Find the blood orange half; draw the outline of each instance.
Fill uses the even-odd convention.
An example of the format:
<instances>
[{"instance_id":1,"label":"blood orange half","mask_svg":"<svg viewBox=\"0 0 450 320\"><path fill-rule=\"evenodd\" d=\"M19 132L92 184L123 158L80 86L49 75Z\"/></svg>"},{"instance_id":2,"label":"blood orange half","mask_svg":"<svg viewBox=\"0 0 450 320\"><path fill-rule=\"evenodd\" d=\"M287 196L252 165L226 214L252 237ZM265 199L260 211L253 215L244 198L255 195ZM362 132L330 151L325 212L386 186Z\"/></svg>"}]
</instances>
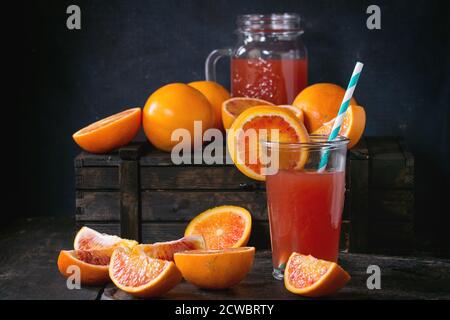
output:
<instances>
[{"instance_id":1,"label":"blood orange half","mask_svg":"<svg viewBox=\"0 0 450 320\"><path fill-rule=\"evenodd\" d=\"M230 248L219 250L197 250L181 252L174 255L176 264L185 279L191 283L201 288L212 289L223 289L231 287L242 281L251 269L253 264L255 249L254 247L243 247L239 248Z\"/></svg>"},{"instance_id":2,"label":"blood orange half","mask_svg":"<svg viewBox=\"0 0 450 320\"><path fill-rule=\"evenodd\" d=\"M227 145L231 158L238 169L243 173L249 177L261 181L265 181L265 175L263 174L264 162L261 157L261 147L260 140L265 140L273 142L294 143L309 142L309 135L306 129L292 111L285 107L269 106L256 106L241 113L233 123L228 133L227 141ZM296 153L295 167L301 168L307 160L308 156L306 152Z\"/></svg>"},{"instance_id":3,"label":"blood orange half","mask_svg":"<svg viewBox=\"0 0 450 320\"><path fill-rule=\"evenodd\" d=\"M243 112L248 109L252 107L266 105L273 105L272 103L264 100L255 98L239 97L235 97L227 100L222 103L222 117L223 125L225 129L229 129L237 117Z\"/></svg>"},{"instance_id":4,"label":"blood orange half","mask_svg":"<svg viewBox=\"0 0 450 320\"><path fill-rule=\"evenodd\" d=\"M351 278L349 274L338 265L336 263L314 258L311 255L307 256L293 252L289 259L285 270L284 279L285 287L291 292L300 295L310 297L318 297L332 294L343 288Z\"/></svg>"},{"instance_id":5,"label":"blood orange half","mask_svg":"<svg viewBox=\"0 0 450 320\"><path fill-rule=\"evenodd\" d=\"M140 248L136 247L132 249L124 247L119 247L114 252L110 262L109 273L111 279L116 286L122 290L134 296L145 298L160 296L169 291L181 281L182 277L180 272L172 261L151 258L143 252Z\"/></svg>"},{"instance_id":6,"label":"blood orange half","mask_svg":"<svg viewBox=\"0 0 450 320\"><path fill-rule=\"evenodd\" d=\"M188 225L185 231L185 236L196 235L202 235L205 241L207 249L219 249L245 246L249 240L252 221L250 212L242 207L226 205L227 206L221 206L210 209L196 216Z\"/></svg>"},{"instance_id":7,"label":"blood orange half","mask_svg":"<svg viewBox=\"0 0 450 320\"><path fill-rule=\"evenodd\" d=\"M91 124L73 134L74 141L83 149L89 152L96 153L104 153L120 147L129 143L136 135L141 125L141 108L132 108L108 117Z\"/></svg>"}]
</instances>

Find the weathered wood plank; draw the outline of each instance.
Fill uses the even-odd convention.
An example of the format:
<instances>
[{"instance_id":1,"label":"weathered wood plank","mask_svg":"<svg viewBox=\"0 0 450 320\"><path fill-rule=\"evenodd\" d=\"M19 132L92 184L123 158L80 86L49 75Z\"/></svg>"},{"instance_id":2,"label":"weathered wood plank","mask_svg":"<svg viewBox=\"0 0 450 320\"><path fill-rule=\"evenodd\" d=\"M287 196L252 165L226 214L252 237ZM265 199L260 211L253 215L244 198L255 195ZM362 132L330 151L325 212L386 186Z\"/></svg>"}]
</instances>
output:
<instances>
[{"instance_id":1,"label":"weathered wood plank","mask_svg":"<svg viewBox=\"0 0 450 320\"><path fill-rule=\"evenodd\" d=\"M140 226L141 222L141 199L139 166L137 161L123 160L120 165L119 170L120 192L119 191L120 199L120 209L119 213L120 217L121 229L120 235L124 238L135 240L139 242L141 239L141 230Z\"/></svg>"},{"instance_id":2,"label":"weathered wood plank","mask_svg":"<svg viewBox=\"0 0 450 320\"><path fill-rule=\"evenodd\" d=\"M107 154L93 154L83 151L76 157L74 161L75 167L88 167L92 166L96 167L113 166L117 167L120 163L120 158L118 152L114 152Z\"/></svg>"},{"instance_id":3,"label":"weathered wood plank","mask_svg":"<svg viewBox=\"0 0 450 320\"><path fill-rule=\"evenodd\" d=\"M349 217L351 224L349 235L350 251L355 252L367 252L368 248L368 233L369 215L368 200L369 186L369 162L365 160L350 159L349 172L351 179L350 186L351 184L351 191L348 197L346 205L348 207Z\"/></svg>"},{"instance_id":4,"label":"weathered wood plank","mask_svg":"<svg viewBox=\"0 0 450 320\"><path fill-rule=\"evenodd\" d=\"M118 166L104 167L85 167L75 168L75 185L76 189L81 190L119 190L119 171Z\"/></svg>"},{"instance_id":5,"label":"weathered wood plank","mask_svg":"<svg viewBox=\"0 0 450 320\"><path fill-rule=\"evenodd\" d=\"M370 170L371 170L370 184L371 188L414 188L414 164L408 159L406 157L398 142L398 139L390 138L377 138L373 137L366 140L369 147L370 160L371 164Z\"/></svg>"},{"instance_id":6,"label":"weathered wood plank","mask_svg":"<svg viewBox=\"0 0 450 320\"><path fill-rule=\"evenodd\" d=\"M188 221L201 212L212 207L222 205L237 205L247 208L252 214L254 220L267 220L267 203L265 191L203 191L199 192L191 191L145 191L141 193L142 205L142 221ZM78 191L76 201L76 217L77 221L120 221L120 200L119 193L115 191ZM343 220L348 220L350 205L347 199L344 206ZM350 193L346 192L346 199Z\"/></svg>"},{"instance_id":7,"label":"weathered wood plank","mask_svg":"<svg viewBox=\"0 0 450 320\"><path fill-rule=\"evenodd\" d=\"M370 190L370 214L369 212L371 222L378 221L405 222L412 222L414 219L413 213L414 207L414 190L380 189Z\"/></svg>"},{"instance_id":8,"label":"weathered wood plank","mask_svg":"<svg viewBox=\"0 0 450 320\"><path fill-rule=\"evenodd\" d=\"M366 137L366 141L369 151L370 159L389 160L400 159L404 159L404 156L399 146L397 137Z\"/></svg>"},{"instance_id":9,"label":"weathered wood plank","mask_svg":"<svg viewBox=\"0 0 450 320\"><path fill-rule=\"evenodd\" d=\"M141 181L143 190L168 189L209 189L226 190L230 189L235 190L249 190L264 189L266 184L251 179L242 174L235 166L210 166L206 167L198 166L176 166L174 167L142 167L141 172Z\"/></svg>"},{"instance_id":10,"label":"weathered wood plank","mask_svg":"<svg viewBox=\"0 0 450 320\"><path fill-rule=\"evenodd\" d=\"M119 152L119 156L121 160L135 161L139 160L144 149L144 144L141 142L132 142L130 144L120 148L118 152Z\"/></svg>"},{"instance_id":11,"label":"weathered wood plank","mask_svg":"<svg viewBox=\"0 0 450 320\"><path fill-rule=\"evenodd\" d=\"M212 207L225 204L242 206L247 208L252 213L254 220L267 220L267 209L265 192L261 191L251 191L247 192L237 191L211 191L207 192L183 191L145 191L141 193L142 205L142 221L187 221L191 219L201 212ZM94 192L87 191L79 192L76 200L77 210L76 218L80 221L119 221L120 217L120 201L118 192Z\"/></svg>"},{"instance_id":12,"label":"weathered wood plank","mask_svg":"<svg viewBox=\"0 0 450 320\"><path fill-rule=\"evenodd\" d=\"M168 166L152 167L146 166L140 168L141 190L164 190L189 189L196 190L201 189L206 190L210 189L233 190L245 190L264 189L266 184L248 178L233 166ZM76 188L86 190L113 190L119 188L118 173L118 168L114 167L83 167L75 169L76 179Z\"/></svg>"},{"instance_id":13,"label":"weathered wood plank","mask_svg":"<svg viewBox=\"0 0 450 320\"><path fill-rule=\"evenodd\" d=\"M362 137L358 143L358 144L348 151L347 157L348 159L363 160L369 160L369 153L366 138Z\"/></svg>"}]
</instances>

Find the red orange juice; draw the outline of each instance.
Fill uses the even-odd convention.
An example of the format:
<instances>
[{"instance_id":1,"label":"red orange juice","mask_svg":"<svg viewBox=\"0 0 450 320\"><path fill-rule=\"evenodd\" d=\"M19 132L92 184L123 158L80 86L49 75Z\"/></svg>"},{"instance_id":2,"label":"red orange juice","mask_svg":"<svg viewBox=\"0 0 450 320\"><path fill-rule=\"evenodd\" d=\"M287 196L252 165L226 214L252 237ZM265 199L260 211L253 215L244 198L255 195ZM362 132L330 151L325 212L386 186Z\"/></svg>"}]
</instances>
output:
<instances>
[{"instance_id":1,"label":"red orange juice","mask_svg":"<svg viewBox=\"0 0 450 320\"><path fill-rule=\"evenodd\" d=\"M249 97L263 99L276 105L289 104L293 102L298 93L304 89L307 85L307 59L267 59L257 58L251 59L233 58L231 62L231 84L233 96Z\"/></svg>"},{"instance_id":2,"label":"red orange juice","mask_svg":"<svg viewBox=\"0 0 450 320\"><path fill-rule=\"evenodd\" d=\"M266 182L272 249L272 253L274 269L283 269L292 251L307 255L310 254L317 258L337 262L342 212L344 203L345 181L345 175L344 171L324 172L320 173L312 171L279 170L278 173L266 177Z\"/></svg>"}]
</instances>

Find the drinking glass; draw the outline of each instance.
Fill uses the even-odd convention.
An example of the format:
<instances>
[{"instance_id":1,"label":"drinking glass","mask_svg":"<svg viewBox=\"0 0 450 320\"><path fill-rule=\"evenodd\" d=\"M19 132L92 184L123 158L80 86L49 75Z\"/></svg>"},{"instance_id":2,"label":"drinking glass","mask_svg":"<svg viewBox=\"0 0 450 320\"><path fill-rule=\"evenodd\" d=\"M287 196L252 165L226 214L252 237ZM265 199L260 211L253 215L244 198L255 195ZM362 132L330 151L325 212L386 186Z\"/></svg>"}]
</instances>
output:
<instances>
[{"instance_id":1,"label":"drinking glass","mask_svg":"<svg viewBox=\"0 0 450 320\"><path fill-rule=\"evenodd\" d=\"M320 259L336 262L338 258L340 232L345 190L345 170L348 139L340 136L335 141L327 141L328 136L320 135L311 135L311 141L306 143L281 143L262 141L262 148L274 159L274 152L278 154L278 170L273 170L274 174L266 175L266 185L272 252L273 268L273 274L276 279L282 279L285 266L292 252L313 256ZM320 161L325 152L328 152L328 161L326 169L322 173L318 171Z\"/></svg>"}]
</instances>

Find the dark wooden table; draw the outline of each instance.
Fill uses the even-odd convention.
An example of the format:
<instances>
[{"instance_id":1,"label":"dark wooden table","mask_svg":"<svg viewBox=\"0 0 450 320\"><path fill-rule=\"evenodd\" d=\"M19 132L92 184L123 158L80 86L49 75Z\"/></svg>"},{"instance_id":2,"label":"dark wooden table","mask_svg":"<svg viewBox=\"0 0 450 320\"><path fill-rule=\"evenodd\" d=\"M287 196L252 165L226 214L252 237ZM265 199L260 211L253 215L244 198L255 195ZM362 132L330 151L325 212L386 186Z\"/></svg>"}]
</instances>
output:
<instances>
[{"instance_id":1,"label":"dark wooden table","mask_svg":"<svg viewBox=\"0 0 450 320\"><path fill-rule=\"evenodd\" d=\"M130 299L131 297L110 285L104 287L84 287L79 290L67 290L65 279L58 272L56 262L59 250L71 248L75 232L73 219L36 218L17 221L0 230L0 299ZM339 262L352 276L350 283L330 299L450 299L450 260L429 258L395 257L341 253ZM274 280L271 275L270 251L257 251L253 269L246 279L234 288L222 291L210 291L198 289L184 281L162 298L166 299L291 299L303 299L288 292L282 282ZM381 290L368 290L366 284L368 276L366 268L370 265L378 265L381 269Z\"/></svg>"}]
</instances>

